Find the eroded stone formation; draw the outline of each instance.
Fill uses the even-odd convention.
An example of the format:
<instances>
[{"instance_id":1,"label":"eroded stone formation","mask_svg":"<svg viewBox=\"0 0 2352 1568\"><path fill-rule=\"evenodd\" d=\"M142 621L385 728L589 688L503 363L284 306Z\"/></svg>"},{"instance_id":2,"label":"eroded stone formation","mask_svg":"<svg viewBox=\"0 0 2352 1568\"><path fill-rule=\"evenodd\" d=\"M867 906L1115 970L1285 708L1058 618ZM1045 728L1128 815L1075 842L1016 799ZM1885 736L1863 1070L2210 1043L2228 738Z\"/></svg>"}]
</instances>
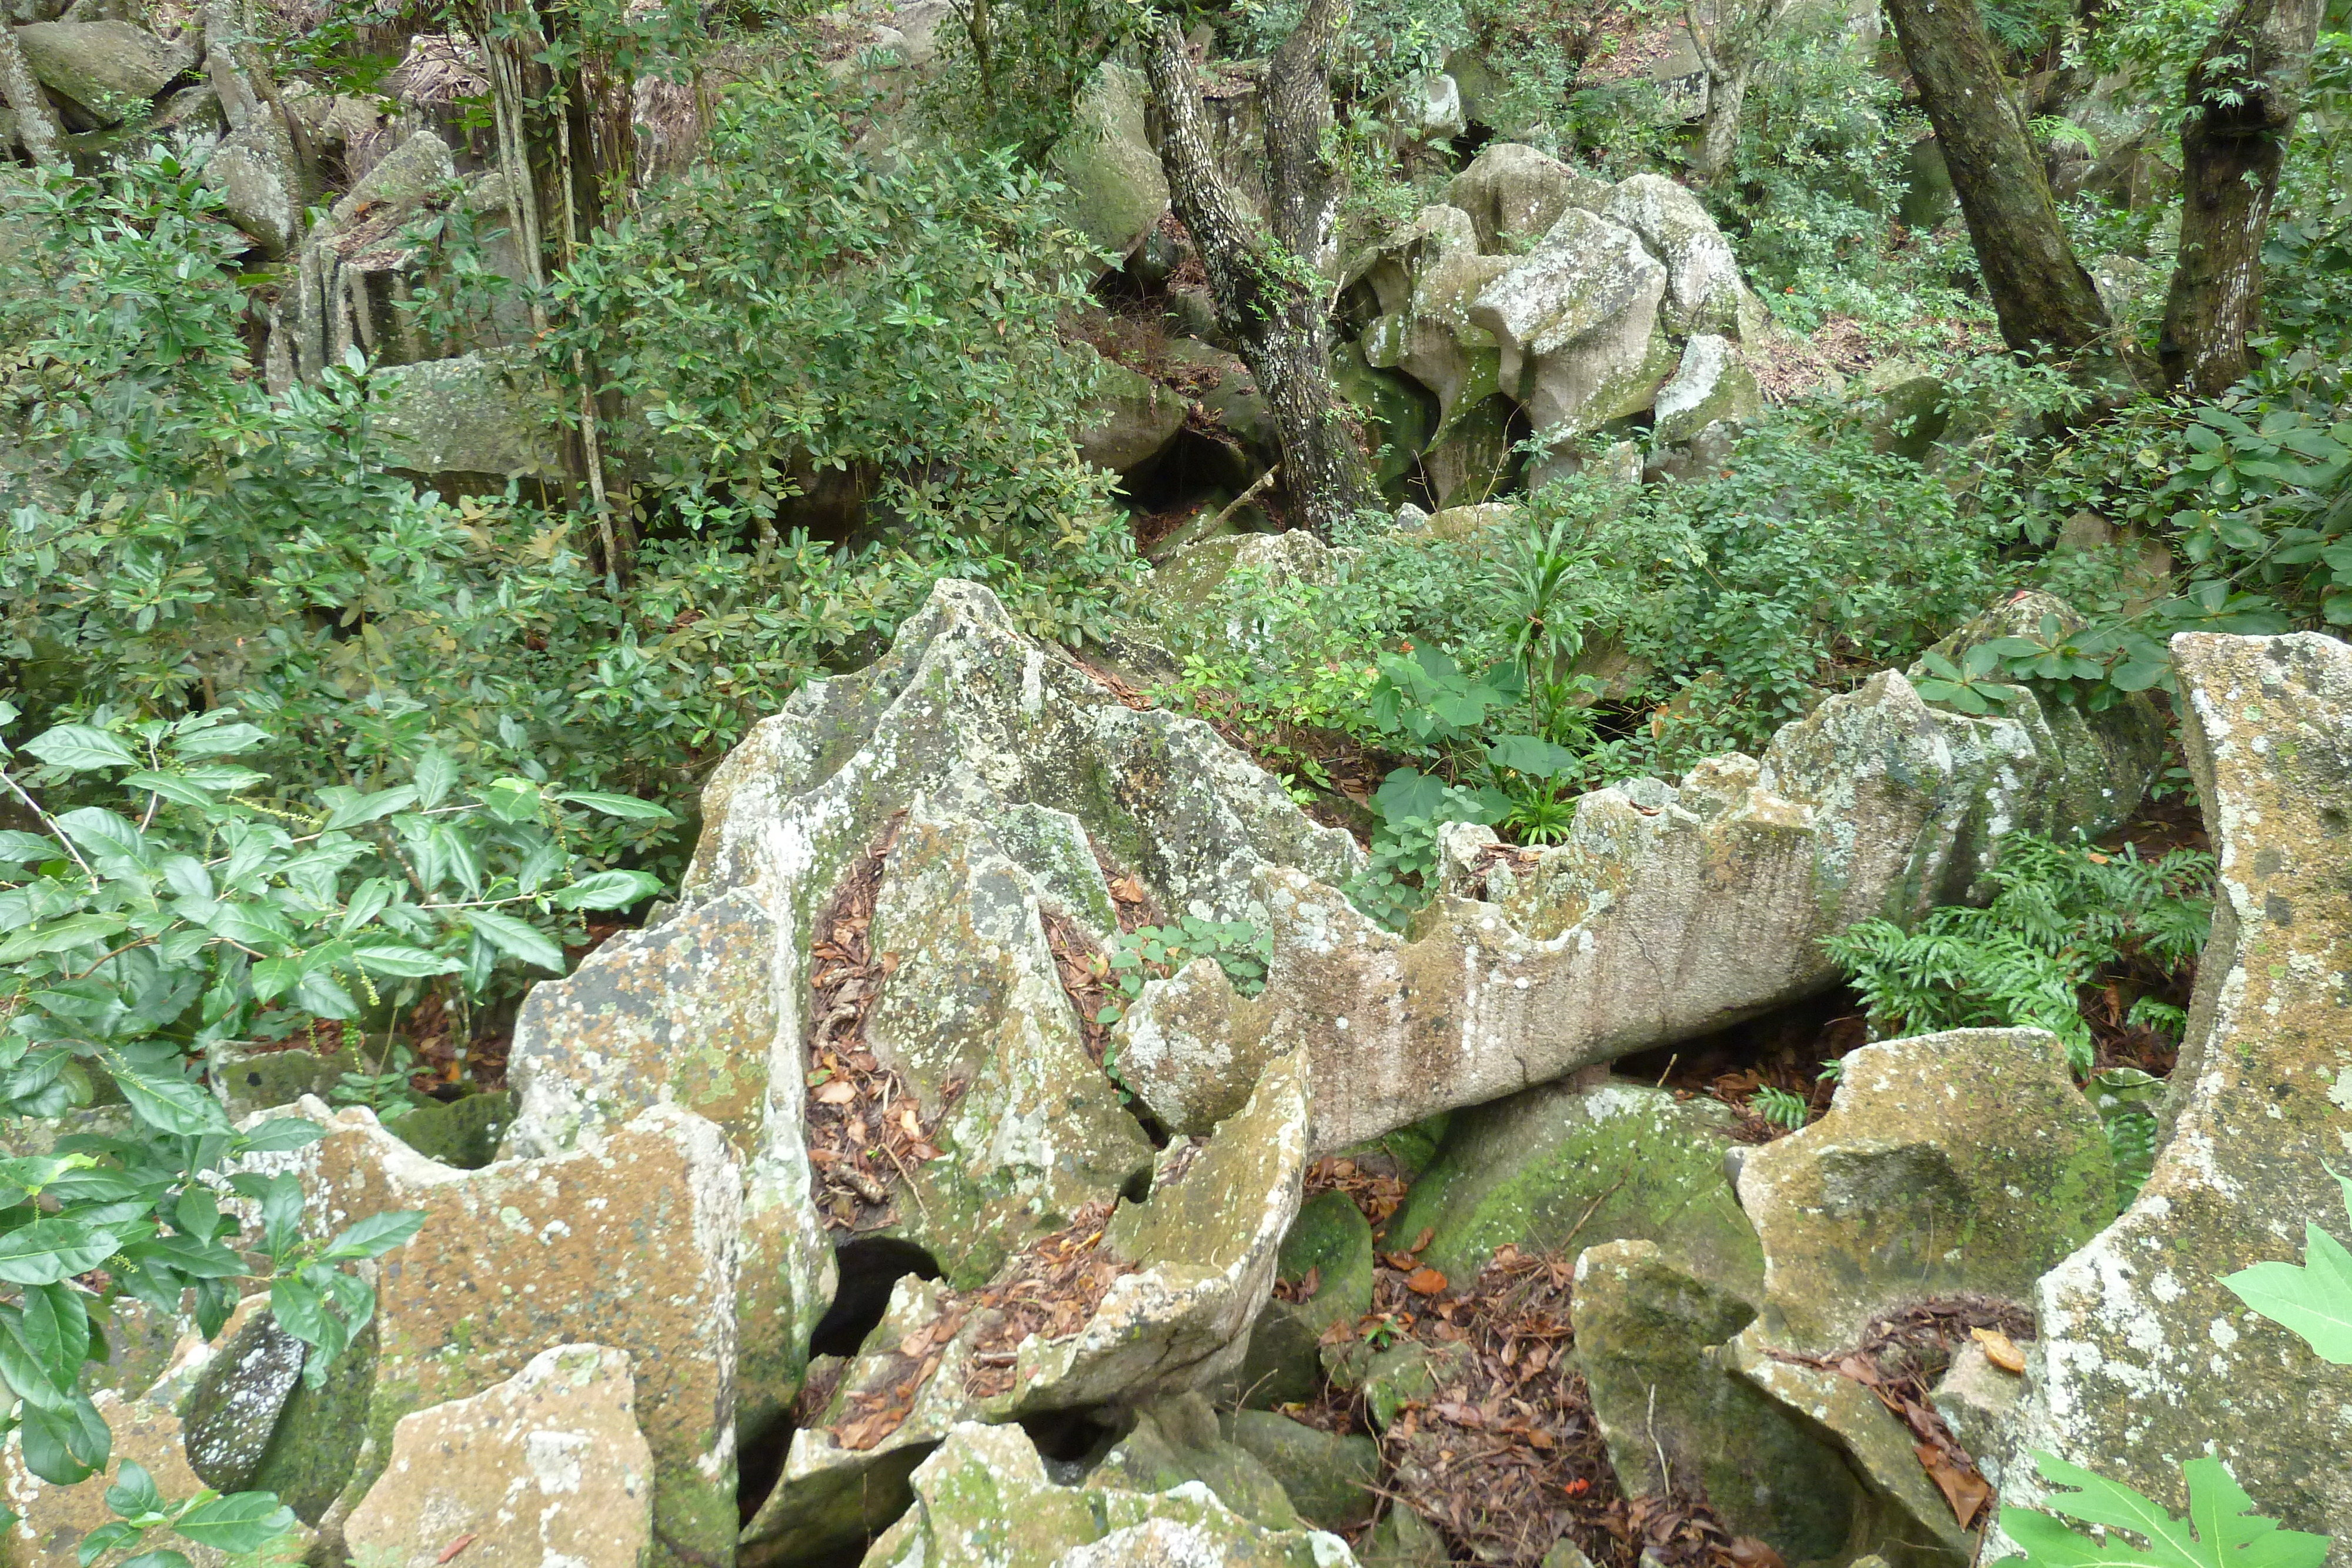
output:
<instances>
[{"instance_id":1,"label":"eroded stone formation","mask_svg":"<svg viewBox=\"0 0 2352 1568\"><path fill-rule=\"evenodd\" d=\"M1485 1273L1557 1308L1546 1337L1507 1346L1526 1396L1565 1391L1634 1508L1670 1495L1790 1563L1957 1568L1977 1551L1987 1480L2030 1496L2029 1447L2099 1467L2179 1505L2177 1460L2214 1442L2265 1510L2308 1530L2352 1516L2336 1469L2352 1405L2347 1376L2224 1298L2220 1273L2295 1249L2335 1191L2320 1166L2352 1126L2352 1049L2340 1030L2352 652L2327 638L2184 638L2177 652L2225 894L2156 1174L2118 1222L2108 1144L2051 1036L2005 1029L1878 1041L1850 1054L1828 1115L1739 1159L1723 1108L1609 1072L1616 1058L1717 1029L1832 983L1821 936L1972 895L2013 829L2104 831L2137 802L2157 751L2148 710L1945 713L1890 671L1783 731L1765 752L1588 794L1564 843L1529 852L1454 829L1438 899L1405 937L1366 921L1338 891L1362 855L1198 721L1130 705L1076 664L1017 634L985 589L948 581L869 670L809 685L730 757L707 790L704 835L677 902L526 999L511 1052L516 1106L495 1160L472 1169L426 1157L361 1111L296 1102L329 1135L256 1167L297 1175L317 1235L382 1209L423 1209L423 1230L376 1265L377 1319L316 1388L257 1297L213 1340L122 1353L108 1407L122 1454L180 1488L268 1486L298 1510L321 1562L433 1563L462 1537L476 1560L638 1564L1285 1563L1389 1562L1442 1562L1448 1544L1496 1563L1577 1563L1570 1516L1465 1491L1462 1433L1509 1448L1512 1414L1461 1391L1494 1340L1440 1304ZM1101 958L1127 927L1190 915L1264 932L1273 953L1263 995L1242 998L1210 957L1149 983L1118 1017ZM1921 1404L1882 1397L1858 1350L1923 1313L1987 1326ZM61 1563L102 1511L94 1488L46 1489L9 1461L16 1560ZM1376 1437L1292 1418L1328 1385L1355 1391ZM1538 224L1507 191L1469 209L1488 228ZM2031 601L1988 615L1954 646L2049 609ZM1395 1315L1397 1281L1431 1299L1416 1328Z\"/></svg>"}]
</instances>

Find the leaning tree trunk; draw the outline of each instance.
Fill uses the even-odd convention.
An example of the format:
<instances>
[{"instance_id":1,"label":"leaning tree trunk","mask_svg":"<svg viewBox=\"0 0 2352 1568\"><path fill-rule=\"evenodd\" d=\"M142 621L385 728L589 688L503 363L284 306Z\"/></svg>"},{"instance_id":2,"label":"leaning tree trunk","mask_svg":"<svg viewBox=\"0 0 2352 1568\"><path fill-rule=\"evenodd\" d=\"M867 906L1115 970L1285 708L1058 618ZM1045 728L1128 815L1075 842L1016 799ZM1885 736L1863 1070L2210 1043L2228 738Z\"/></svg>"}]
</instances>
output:
<instances>
[{"instance_id":1,"label":"leaning tree trunk","mask_svg":"<svg viewBox=\"0 0 2352 1568\"><path fill-rule=\"evenodd\" d=\"M2008 92L1975 0L1887 0L1904 57L1914 76L1956 189L2004 340L2014 350L2051 348L2074 356L2114 350L2111 324L2092 280L2076 257L2061 224L2038 153Z\"/></svg>"},{"instance_id":2,"label":"leaning tree trunk","mask_svg":"<svg viewBox=\"0 0 2352 1568\"><path fill-rule=\"evenodd\" d=\"M1717 184L1731 172L1746 96L1754 68L1752 60L1719 67L1710 58L1705 62L1707 79L1707 105L1691 166L1693 175L1704 184Z\"/></svg>"},{"instance_id":3,"label":"leaning tree trunk","mask_svg":"<svg viewBox=\"0 0 2352 1568\"><path fill-rule=\"evenodd\" d=\"M1367 499L1363 455L1328 373L1328 317L1318 267L1331 250L1336 189L1321 156L1322 131L1331 116L1327 77L1329 50L1345 13L1344 0L1309 0L1307 12L1268 71L1266 141L1273 212L1271 244L1217 166L1189 53L1175 22L1162 18L1147 58L1151 85L1164 114L1161 157L1176 211L1197 244L1224 326L1266 396L1282 447L1286 487L1300 505L1307 527L1322 538Z\"/></svg>"},{"instance_id":4,"label":"leaning tree trunk","mask_svg":"<svg viewBox=\"0 0 2352 1568\"><path fill-rule=\"evenodd\" d=\"M2322 9L2320 0L2241 0L2188 76L2188 117L2181 129L2184 198L2178 260L2170 285L2159 351L2164 381L2211 398L2244 375L2252 366L2246 338L2258 323L2263 287L2261 247L2303 92Z\"/></svg>"}]
</instances>

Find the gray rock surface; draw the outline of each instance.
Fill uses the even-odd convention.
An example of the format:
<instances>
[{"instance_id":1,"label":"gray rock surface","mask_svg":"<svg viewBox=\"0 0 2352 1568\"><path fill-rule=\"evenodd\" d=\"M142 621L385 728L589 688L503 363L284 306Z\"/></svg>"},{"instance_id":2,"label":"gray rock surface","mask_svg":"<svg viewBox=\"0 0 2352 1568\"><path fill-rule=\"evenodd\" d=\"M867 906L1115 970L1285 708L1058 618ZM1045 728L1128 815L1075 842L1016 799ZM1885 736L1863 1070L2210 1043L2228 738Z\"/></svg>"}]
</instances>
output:
<instances>
[{"instance_id":1,"label":"gray rock surface","mask_svg":"<svg viewBox=\"0 0 2352 1568\"><path fill-rule=\"evenodd\" d=\"M1756 1316L1753 1305L1670 1260L1653 1240L1622 1240L1591 1246L1578 1258L1573 1308L1575 1351L1612 1462L1628 1495L1655 1494L1673 1483L1701 1490L1733 1531L1762 1539L1791 1563L1838 1559L1872 1527L1867 1489L1833 1444L1774 1396L1731 1372L1727 1345Z\"/></svg>"},{"instance_id":2,"label":"gray rock surface","mask_svg":"<svg viewBox=\"0 0 2352 1568\"><path fill-rule=\"evenodd\" d=\"M1352 1568L1353 1559L1341 1541L1320 1532L1266 1529L1234 1512L1204 1484L1194 1479L1158 1494L1118 1490L1082 1490L1053 1484L1028 1437L1016 1427L968 1425L957 1427L911 1476L914 1507L873 1545L865 1561L875 1568L1175 1568L1179 1564L1228 1564L1234 1568Z\"/></svg>"},{"instance_id":3,"label":"gray rock surface","mask_svg":"<svg viewBox=\"0 0 2352 1568\"><path fill-rule=\"evenodd\" d=\"M1169 209L1169 188L1157 153L1145 131L1147 87L1139 71L1108 61L1088 80L1079 98L1072 129L1049 154L1048 163L1066 192L1062 200L1071 225L1115 265L1134 251Z\"/></svg>"},{"instance_id":4,"label":"gray rock surface","mask_svg":"<svg viewBox=\"0 0 2352 1568\"><path fill-rule=\"evenodd\" d=\"M627 1354L592 1344L562 1344L540 1353L512 1377L469 1397L436 1405L403 1417L394 1433L389 1465L345 1524L345 1541L356 1562L403 1565L436 1563L462 1539L467 1552L486 1564L563 1564L565 1568L638 1568L650 1560L654 1546L654 1456L636 1422L635 1381Z\"/></svg>"},{"instance_id":5,"label":"gray rock surface","mask_svg":"<svg viewBox=\"0 0 2352 1568\"><path fill-rule=\"evenodd\" d=\"M1087 410L1092 422L1075 437L1081 458L1122 476L1139 471L1165 452L1182 428L1187 415L1184 401L1171 390L1118 363L1105 362Z\"/></svg>"},{"instance_id":6,"label":"gray rock surface","mask_svg":"<svg viewBox=\"0 0 2352 1568\"><path fill-rule=\"evenodd\" d=\"M2352 1146L2352 1040L2342 1025L2352 1001L2342 964L2352 909L2352 646L2314 632L2262 638L2185 632L2173 640L2188 754L2220 864L2219 896L2152 1176L2123 1215L2039 1283L2040 1340L2030 1348L2028 1396L2007 1467L2007 1501L2032 1503L2043 1490L2022 1456L2036 1448L2099 1470L2179 1511L2186 1502L2179 1465L2200 1454L2218 1454L2264 1514L2293 1529L2336 1533L2330 1563L2352 1563L2352 1473L2339 1461L2352 1429L2352 1369L2325 1363L2290 1332L2255 1315L2219 1281L2258 1261L2303 1260L2306 1224L2345 1236L2341 1189L2326 1166Z\"/></svg>"},{"instance_id":7,"label":"gray rock surface","mask_svg":"<svg viewBox=\"0 0 2352 1568\"><path fill-rule=\"evenodd\" d=\"M1727 1109L1712 1101L1678 1102L1672 1091L1619 1080L1584 1088L1571 1080L1546 1084L1455 1114L1430 1166L1416 1180L1387 1228L1399 1239L1434 1232L1420 1259L1460 1288L1470 1287L1500 1246L1509 1244L1530 1255L1563 1253L1619 1239L1643 1239L1659 1243L1673 1259L1751 1304L1760 1297L1765 1268L1755 1233L1722 1173L1731 1121Z\"/></svg>"},{"instance_id":8,"label":"gray rock surface","mask_svg":"<svg viewBox=\"0 0 2352 1568\"><path fill-rule=\"evenodd\" d=\"M119 124L134 108L142 106L194 63L192 50L166 42L144 27L123 20L41 22L16 28L16 42L37 79L99 125Z\"/></svg>"},{"instance_id":9,"label":"gray rock surface","mask_svg":"<svg viewBox=\"0 0 2352 1568\"><path fill-rule=\"evenodd\" d=\"M378 372L373 383L379 402L374 417L390 465L445 483L500 486L512 479L558 476L564 471L551 414L551 395L538 382L535 371L519 360L477 352L455 358L401 365Z\"/></svg>"},{"instance_id":10,"label":"gray rock surface","mask_svg":"<svg viewBox=\"0 0 2352 1568\"><path fill-rule=\"evenodd\" d=\"M1497 386L1521 400L1537 432L1571 435L1645 408L1675 361L1660 327L1659 307L1669 275L1631 230L1578 207L1568 207L1530 251L1482 287L1466 310L1469 321L1493 334L1498 350Z\"/></svg>"},{"instance_id":11,"label":"gray rock surface","mask_svg":"<svg viewBox=\"0 0 2352 1568\"><path fill-rule=\"evenodd\" d=\"M2113 1161L2100 1118L2073 1082L2060 1041L2040 1030L1976 1030L1926 1035L1863 1047L1848 1055L1829 1113L1807 1128L1752 1151L1739 1173L1739 1198L1763 1242L1766 1328L1783 1347L1822 1354L1858 1343L1874 1316L1913 1299L1965 1292L2023 1300L2042 1273L2099 1231L2116 1212Z\"/></svg>"},{"instance_id":12,"label":"gray rock surface","mask_svg":"<svg viewBox=\"0 0 2352 1568\"><path fill-rule=\"evenodd\" d=\"M249 1490L259 1469L285 1404L302 1375L307 1347L282 1328L266 1308L247 1314L242 1326L205 1365L181 1412L188 1463L208 1486L224 1492Z\"/></svg>"},{"instance_id":13,"label":"gray rock surface","mask_svg":"<svg viewBox=\"0 0 2352 1568\"><path fill-rule=\"evenodd\" d=\"M635 1370L635 1416L652 1450L654 1543L647 1568L684 1568L730 1552L738 1529L734 1471L736 1322L742 1186L736 1161L716 1125L673 1105L657 1105L566 1154L461 1172L425 1159L384 1132L364 1108L334 1113L308 1099L296 1111L328 1128L326 1138L293 1154L247 1156L247 1168L295 1173L304 1185L304 1234L324 1238L365 1215L411 1208L425 1215L419 1232L378 1265L377 1352L361 1424L365 1435L324 1527L331 1538L390 1464L400 1418L416 1410L471 1397L520 1373L549 1344L596 1343L627 1353Z\"/></svg>"},{"instance_id":14,"label":"gray rock surface","mask_svg":"<svg viewBox=\"0 0 2352 1568\"><path fill-rule=\"evenodd\" d=\"M1629 177L1615 187L1602 210L1611 220L1633 231L1667 268L1664 315L1677 331L1710 331L1745 341L1754 340L1765 324L1764 308L1742 279L1733 251L1697 196L1687 188L1660 175L1644 173Z\"/></svg>"},{"instance_id":15,"label":"gray rock surface","mask_svg":"<svg viewBox=\"0 0 2352 1568\"><path fill-rule=\"evenodd\" d=\"M1718 421L1752 423L1762 413L1763 398L1756 378L1737 347L1723 336L1698 332L1688 339L1675 371L1658 390L1654 401L1653 444L1663 447L1685 442Z\"/></svg>"},{"instance_id":16,"label":"gray rock surface","mask_svg":"<svg viewBox=\"0 0 2352 1568\"><path fill-rule=\"evenodd\" d=\"M1471 216L1481 252L1507 255L1522 251L1547 233L1570 205L1599 213L1610 200L1611 187L1524 143L1489 142L1447 188L1446 202Z\"/></svg>"}]
</instances>

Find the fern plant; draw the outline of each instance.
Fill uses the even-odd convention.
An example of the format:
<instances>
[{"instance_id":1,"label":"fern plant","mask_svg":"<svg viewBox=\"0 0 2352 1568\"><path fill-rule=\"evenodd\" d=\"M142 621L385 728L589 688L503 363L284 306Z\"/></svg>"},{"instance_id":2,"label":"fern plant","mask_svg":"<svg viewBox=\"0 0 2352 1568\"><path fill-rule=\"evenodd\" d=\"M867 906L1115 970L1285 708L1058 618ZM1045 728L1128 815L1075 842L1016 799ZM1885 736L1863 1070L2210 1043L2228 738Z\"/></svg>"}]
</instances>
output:
<instances>
[{"instance_id":1,"label":"fern plant","mask_svg":"<svg viewBox=\"0 0 2352 1568\"><path fill-rule=\"evenodd\" d=\"M2001 863L1990 876L1997 890L1990 906L1938 908L1908 932L1883 919L1863 922L1823 942L1868 1008L1872 1028L1881 1037L1960 1028L2028 1026L2044 1029L2060 1038L2078 1075L2088 1075L2095 1062L2095 1043L2078 1005L2078 988L2140 961L2168 971L2192 959L2209 935L2214 863L2210 854L2178 849L2153 862L2143 861L2130 845L2112 855L2021 832L2004 840Z\"/></svg>"}]
</instances>

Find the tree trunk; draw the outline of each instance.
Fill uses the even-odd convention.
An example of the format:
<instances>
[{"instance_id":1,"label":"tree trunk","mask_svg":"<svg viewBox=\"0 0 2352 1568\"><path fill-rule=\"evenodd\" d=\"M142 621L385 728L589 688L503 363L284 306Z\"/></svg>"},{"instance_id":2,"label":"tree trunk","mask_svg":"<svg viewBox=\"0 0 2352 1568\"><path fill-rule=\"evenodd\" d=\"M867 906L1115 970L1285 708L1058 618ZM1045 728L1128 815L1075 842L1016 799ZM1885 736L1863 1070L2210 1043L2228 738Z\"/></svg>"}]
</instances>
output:
<instances>
[{"instance_id":1,"label":"tree trunk","mask_svg":"<svg viewBox=\"0 0 2352 1568\"><path fill-rule=\"evenodd\" d=\"M2004 340L2013 350L2053 349L2071 356L2116 352L2108 315L2063 232L2037 152L2008 93L1975 0L1887 0L1904 57L1914 75L1955 186Z\"/></svg>"},{"instance_id":2,"label":"tree trunk","mask_svg":"<svg viewBox=\"0 0 2352 1568\"><path fill-rule=\"evenodd\" d=\"M1307 13L1269 70L1266 142L1274 214L1272 245L1216 165L1192 65L1181 33L1172 20L1160 20L1146 64L1165 121L1160 152L1174 207L1197 244L1224 326L1266 395L1282 446L1286 487L1300 505L1307 527L1322 538L1367 499L1364 457L1331 381L1328 365L1328 315L1316 260L1329 251L1336 192L1320 153L1322 129L1328 121L1328 55L1345 12L1342 0L1309 0Z\"/></svg>"},{"instance_id":3,"label":"tree trunk","mask_svg":"<svg viewBox=\"0 0 2352 1568\"><path fill-rule=\"evenodd\" d=\"M2252 368L2247 339L2259 322L2263 286L2261 247L2304 89L2322 9L2319 0L2241 0L2188 76L2186 120L2181 128L2184 198L2178 260L2168 292L2159 356L2166 384L2183 383L2200 397L2216 396Z\"/></svg>"},{"instance_id":4,"label":"tree trunk","mask_svg":"<svg viewBox=\"0 0 2352 1568\"><path fill-rule=\"evenodd\" d=\"M1717 68L1709 60L1707 68L1708 98L1700 137L1691 162L1692 172L1703 184L1717 184L1731 172L1746 93L1755 68L1752 61L1744 62L1717 73Z\"/></svg>"}]
</instances>

